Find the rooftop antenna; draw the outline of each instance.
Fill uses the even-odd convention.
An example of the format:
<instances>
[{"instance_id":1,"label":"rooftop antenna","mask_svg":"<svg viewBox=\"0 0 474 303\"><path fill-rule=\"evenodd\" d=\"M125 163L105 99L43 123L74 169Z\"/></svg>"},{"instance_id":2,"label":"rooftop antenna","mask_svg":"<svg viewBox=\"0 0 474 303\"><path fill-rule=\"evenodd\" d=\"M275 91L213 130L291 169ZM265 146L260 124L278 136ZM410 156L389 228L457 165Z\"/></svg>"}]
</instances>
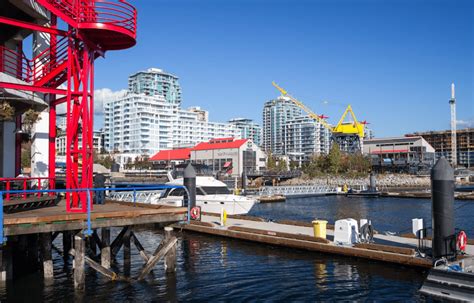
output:
<instances>
[{"instance_id":1,"label":"rooftop antenna","mask_svg":"<svg viewBox=\"0 0 474 303\"><path fill-rule=\"evenodd\" d=\"M455 86L453 82L451 85L451 98L449 101L451 113L451 160L453 168L456 168L457 164L457 149L456 128L456 112L455 91Z\"/></svg>"}]
</instances>

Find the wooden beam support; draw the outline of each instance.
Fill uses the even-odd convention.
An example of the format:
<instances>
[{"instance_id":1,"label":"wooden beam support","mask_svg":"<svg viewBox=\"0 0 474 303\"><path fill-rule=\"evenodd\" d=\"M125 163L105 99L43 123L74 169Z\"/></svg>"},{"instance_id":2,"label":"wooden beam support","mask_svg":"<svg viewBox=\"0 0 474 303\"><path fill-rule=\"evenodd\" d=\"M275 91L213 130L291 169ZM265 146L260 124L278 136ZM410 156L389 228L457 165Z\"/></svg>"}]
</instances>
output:
<instances>
[{"instance_id":1,"label":"wooden beam support","mask_svg":"<svg viewBox=\"0 0 474 303\"><path fill-rule=\"evenodd\" d=\"M131 280L127 278L118 274L111 270L99 264L87 256L84 256L84 261L92 268L101 274L113 281L119 280L120 281L129 281ZM76 252L73 248L70 252L70 255L76 257Z\"/></svg>"},{"instance_id":2,"label":"wooden beam support","mask_svg":"<svg viewBox=\"0 0 474 303\"><path fill-rule=\"evenodd\" d=\"M139 251L140 255L144 260L146 262L148 262L150 258L149 254L147 254L144 248L139 241L135 234L132 231L131 235L133 242L135 246Z\"/></svg>"},{"instance_id":3,"label":"wooden beam support","mask_svg":"<svg viewBox=\"0 0 474 303\"><path fill-rule=\"evenodd\" d=\"M54 242L57 237L57 236L61 233L57 231L53 233L52 238L52 242Z\"/></svg>"},{"instance_id":4,"label":"wooden beam support","mask_svg":"<svg viewBox=\"0 0 474 303\"><path fill-rule=\"evenodd\" d=\"M123 238L125 234L129 228L128 226L125 226L113 242L112 241L111 248L111 252L113 257L115 257L119 251L123 243Z\"/></svg>"},{"instance_id":5,"label":"wooden beam support","mask_svg":"<svg viewBox=\"0 0 474 303\"><path fill-rule=\"evenodd\" d=\"M137 279L138 281L143 280L146 275L151 271L158 261L166 255L172 248L177 242L177 241L176 237L173 237L161 247L161 245L156 249L159 251L155 251L155 252L150 260L146 263Z\"/></svg>"},{"instance_id":6,"label":"wooden beam support","mask_svg":"<svg viewBox=\"0 0 474 303\"><path fill-rule=\"evenodd\" d=\"M95 228L93 231L92 237L93 237L95 242L99 249L102 249L102 242L98 235L97 231Z\"/></svg>"},{"instance_id":7,"label":"wooden beam support","mask_svg":"<svg viewBox=\"0 0 474 303\"><path fill-rule=\"evenodd\" d=\"M128 228L123 237L123 253L124 271L125 275L129 276L130 275L131 267L131 240L131 228Z\"/></svg>"},{"instance_id":8,"label":"wooden beam support","mask_svg":"<svg viewBox=\"0 0 474 303\"><path fill-rule=\"evenodd\" d=\"M72 235L70 231L64 231L62 232L63 236L63 240L62 238L63 244L63 258L66 259L68 258L69 254L68 254L72 247Z\"/></svg>"},{"instance_id":9,"label":"wooden beam support","mask_svg":"<svg viewBox=\"0 0 474 303\"><path fill-rule=\"evenodd\" d=\"M176 254L177 246L176 244L171 247L170 251L166 254L164 262L165 269L167 273L174 273L176 270ZM164 228L165 237L164 240L166 242L172 241L171 240L173 236L173 228L168 226Z\"/></svg>"},{"instance_id":10,"label":"wooden beam support","mask_svg":"<svg viewBox=\"0 0 474 303\"><path fill-rule=\"evenodd\" d=\"M74 237L75 243L74 272L74 285L75 289L80 290L84 290L85 286L85 242L82 235L76 234Z\"/></svg>"},{"instance_id":11,"label":"wooden beam support","mask_svg":"<svg viewBox=\"0 0 474 303\"><path fill-rule=\"evenodd\" d=\"M110 236L110 229L108 228L102 228L101 231L102 236L101 251L101 265L105 268L109 269L110 267L111 261L111 257Z\"/></svg>"},{"instance_id":12,"label":"wooden beam support","mask_svg":"<svg viewBox=\"0 0 474 303\"><path fill-rule=\"evenodd\" d=\"M46 279L50 279L54 278L54 273L52 257L52 234L50 233L43 233L41 234L40 235L40 241L41 257L42 261L44 278Z\"/></svg>"}]
</instances>

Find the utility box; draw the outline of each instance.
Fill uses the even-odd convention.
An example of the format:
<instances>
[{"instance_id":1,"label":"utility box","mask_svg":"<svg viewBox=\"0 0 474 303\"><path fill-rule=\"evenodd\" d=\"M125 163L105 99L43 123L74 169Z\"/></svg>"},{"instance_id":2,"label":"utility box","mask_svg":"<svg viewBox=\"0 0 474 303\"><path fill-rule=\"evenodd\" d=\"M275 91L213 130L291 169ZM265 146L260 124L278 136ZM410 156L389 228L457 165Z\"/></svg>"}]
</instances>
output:
<instances>
[{"instance_id":1,"label":"utility box","mask_svg":"<svg viewBox=\"0 0 474 303\"><path fill-rule=\"evenodd\" d=\"M351 218L347 219L338 220L335 222L334 241L337 244L350 245L358 242L358 224L356 220Z\"/></svg>"},{"instance_id":2,"label":"utility box","mask_svg":"<svg viewBox=\"0 0 474 303\"><path fill-rule=\"evenodd\" d=\"M412 220L412 231L414 235L418 237L418 232L423 229L423 219L421 218L415 218L413 219ZM420 238L423 238L423 235L421 231L420 234Z\"/></svg>"}]
</instances>

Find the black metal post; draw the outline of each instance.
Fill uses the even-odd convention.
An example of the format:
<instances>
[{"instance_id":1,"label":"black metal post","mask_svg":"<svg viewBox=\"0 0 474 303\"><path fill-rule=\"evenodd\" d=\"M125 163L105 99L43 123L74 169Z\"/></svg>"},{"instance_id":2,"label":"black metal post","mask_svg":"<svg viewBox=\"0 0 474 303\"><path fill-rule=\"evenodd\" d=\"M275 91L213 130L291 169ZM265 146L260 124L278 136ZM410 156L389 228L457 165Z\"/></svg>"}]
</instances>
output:
<instances>
[{"instance_id":1,"label":"black metal post","mask_svg":"<svg viewBox=\"0 0 474 303\"><path fill-rule=\"evenodd\" d=\"M184 171L184 178L183 182L185 187L187 188L189 195L186 199L187 204L192 208L196 205L196 173L191 163L188 163L188 164Z\"/></svg>"},{"instance_id":2,"label":"black metal post","mask_svg":"<svg viewBox=\"0 0 474 303\"><path fill-rule=\"evenodd\" d=\"M444 256L455 256L455 245L452 245L451 241L455 232L454 227L454 190L455 186L454 181L454 171L448 162L444 157L441 157L434 166L431 172L432 207L432 221L433 239L432 243L433 253L433 258L437 259Z\"/></svg>"}]
</instances>

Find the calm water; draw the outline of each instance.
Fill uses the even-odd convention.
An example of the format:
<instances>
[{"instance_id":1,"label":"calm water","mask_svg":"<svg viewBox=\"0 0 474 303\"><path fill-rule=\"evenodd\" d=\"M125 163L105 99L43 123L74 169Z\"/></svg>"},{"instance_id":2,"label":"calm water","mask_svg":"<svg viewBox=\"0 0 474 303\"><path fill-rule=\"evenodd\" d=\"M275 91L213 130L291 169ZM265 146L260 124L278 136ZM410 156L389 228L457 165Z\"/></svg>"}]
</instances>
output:
<instances>
[{"instance_id":1,"label":"calm water","mask_svg":"<svg viewBox=\"0 0 474 303\"><path fill-rule=\"evenodd\" d=\"M177 275L164 275L163 264L159 262L152 275L142 282L129 283L108 281L91 270L87 271L86 292L82 294L74 294L71 263L65 263L58 252L54 253L55 278L54 284L44 285L40 274L31 274L15 279L8 289L0 292L0 301L46 301L69 302L73 301L98 302L208 301L296 301L361 300L421 301L427 300L417 292L427 273L421 270L377 262L372 262L264 245L191 233L179 233ZM372 199L368 200L339 197L322 197L307 199L290 199L286 203L270 204L259 204L252 210L252 214L274 219L287 219L310 220L324 217L330 221L340 217L370 218L379 230L399 231L409 226L413 217L430 218L430 200L382 199ZM153 251L162 237L158 230L138 230L136 234L148 252ZM474 234L474 224L467 219L474 213L474 203L470 202L455 217L470 234ZM132 266L129 272L133 278L137 276L143 263L136 250L132 248ZM122 273L127 272L123 267L120 252L114 269ZM61 250L61 243L59 238L55 244ZM467 202L455 204L459 207Z\"/></svg>"}]
</instances>

